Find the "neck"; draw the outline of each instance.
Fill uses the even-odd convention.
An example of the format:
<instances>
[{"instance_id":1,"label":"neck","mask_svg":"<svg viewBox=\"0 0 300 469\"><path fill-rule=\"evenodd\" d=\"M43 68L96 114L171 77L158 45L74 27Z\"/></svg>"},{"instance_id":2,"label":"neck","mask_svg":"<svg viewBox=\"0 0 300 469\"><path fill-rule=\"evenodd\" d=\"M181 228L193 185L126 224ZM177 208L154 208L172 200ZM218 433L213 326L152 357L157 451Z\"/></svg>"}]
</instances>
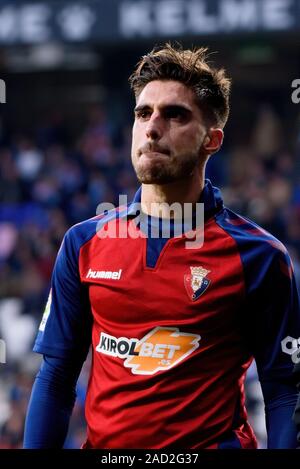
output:
<instances>
[{"instance_id":1,"label":"neck","mask_svg":"<svg viewBox=\"0 0 300 469\"><path fill-rule=\"evenodd\" d=\"M143 184L142 186L141 203L143 212L149 215L162 218L176 218L176 208L170 212L169 206L176 203L179 209L179 216L181 216L183 203L191 203L194 205L198 202L202 191L204 187L204 171L199 174L198 172L191 177L183 180L177 181L167 184L160 185L152 184Z\"/></svg>"}]
</instances>

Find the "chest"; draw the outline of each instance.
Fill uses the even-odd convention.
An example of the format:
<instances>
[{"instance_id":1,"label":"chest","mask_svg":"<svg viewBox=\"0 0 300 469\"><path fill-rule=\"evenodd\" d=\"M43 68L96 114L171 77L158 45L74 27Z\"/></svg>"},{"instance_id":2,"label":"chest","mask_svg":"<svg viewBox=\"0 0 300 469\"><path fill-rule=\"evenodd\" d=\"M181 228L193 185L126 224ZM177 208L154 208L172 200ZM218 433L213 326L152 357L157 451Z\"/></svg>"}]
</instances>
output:
<instances>
[{"instance_id":1,"label":"chest","mask_svg":"<svg viewBox=\"0 0 300 469\"><path fill-rule=\"evenodd\" d=\"M161 243L157 240L141 238L94 239L82 252L80 258L80 280L88 287L91 306L95 321L102 325L113 324L121 329L141 325L146 329L150 327L187 325L208 330L228 326L234 319L234 315L244 296L243 272L239 255L233 242L230 238L218 235L215 231L207 229L202 247L187 250L184 238L171 238L165 243ZM148 263L149 256L155 259L155 265L150 267Z\"/></svg>"}]
</instances>

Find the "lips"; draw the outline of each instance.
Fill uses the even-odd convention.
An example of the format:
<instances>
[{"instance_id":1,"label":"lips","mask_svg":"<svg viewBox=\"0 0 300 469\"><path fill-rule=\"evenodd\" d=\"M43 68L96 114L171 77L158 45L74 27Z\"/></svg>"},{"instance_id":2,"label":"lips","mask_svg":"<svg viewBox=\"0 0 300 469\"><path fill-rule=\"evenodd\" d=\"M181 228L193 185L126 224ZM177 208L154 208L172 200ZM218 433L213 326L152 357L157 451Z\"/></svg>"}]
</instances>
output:
<instances>
[{"instance_id":1,"label":"lips","mask_svg":"<svg viewBox=\"0 0 300 469\"><path fill-rule=\"evenodd\" d=\"M169 156L165 153L158 151L148 151L146 152L142 152L141 155L145 155L149 157L165 157Z\"/></svg>"},{"instance_id":2,"label":"lips","mask_svg":"<svg viewBox=\"0 0 300 469\"><path fill-rule=\"evenodd\" d=\"M139 156L141 156L143 154L151 156L158 156L162 155L165 156L169 156L170 154L169 150L165 148L157 146L151 145L146 145L140 149L139 152Z\"/></svg>"}]
</instances>

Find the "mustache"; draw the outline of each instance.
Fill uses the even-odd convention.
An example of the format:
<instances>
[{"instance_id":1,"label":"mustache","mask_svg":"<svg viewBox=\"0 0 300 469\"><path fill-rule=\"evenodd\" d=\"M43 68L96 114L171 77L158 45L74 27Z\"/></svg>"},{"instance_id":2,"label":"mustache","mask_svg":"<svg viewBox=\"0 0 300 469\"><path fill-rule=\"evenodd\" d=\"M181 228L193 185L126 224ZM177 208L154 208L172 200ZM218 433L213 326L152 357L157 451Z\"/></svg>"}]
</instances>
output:
<instances>
[{"instance_id":1,"label":"mustache","mask_svg":"<svg viewBox=\"0 0 300 469\"><path fill-rule=\"evenodd\" d=\"M170 155L170 150L166 147L156 144L157 143L148 142L140 148L138 152L139 154L140 155L144 153L154 152Z\"/></svg>"}]
</instances>

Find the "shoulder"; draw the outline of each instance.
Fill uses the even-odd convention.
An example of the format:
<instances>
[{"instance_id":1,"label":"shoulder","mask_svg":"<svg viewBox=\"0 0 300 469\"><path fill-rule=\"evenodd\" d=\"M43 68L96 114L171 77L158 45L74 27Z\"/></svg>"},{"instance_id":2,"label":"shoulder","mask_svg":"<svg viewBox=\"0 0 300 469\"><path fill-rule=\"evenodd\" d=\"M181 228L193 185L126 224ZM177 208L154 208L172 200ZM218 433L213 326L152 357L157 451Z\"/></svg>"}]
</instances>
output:
<instances>
[{"instance_id":1,"label":"shoulder","mask_svg":"<svg viewBox=\"0 0 300 469\"><path fill-rule=\"evenodd\" d=\"M248 288L253 288L268 281L276 281L281 282L285 278L290 282L293 276L293 266L292 261L286 248L283 243L270 233L251 220L250 220L226 208L216 215L216 222L235 242L244 270L244 277Z\"/></svg>"},{"instance_id":2,"label":"shoulder","mask_svg":"<svg viewBox=\"0 0 300 469\"><path fill-rule=\"evenodd\" d=\"M122 207L118 207L111 210L107 211L89 219L87 219L69 228L64 237L63 244L71 246L78 252L82 246L83 246L99 233L100 230L108 223L119 218L126 208Z\"/></svg>"},{"instance_id":3,"label":"shoulder","mask_svg":"<svg viewBox=\"0 0 300 469\"><path fill-rule=\"evenodd\" d=\"M216 217L216 223L230 236L234 239L241 254L251 251L257 255L286 257L288 254L287 249L284 244L269 232L248 218L240 215L225 207Z\"/></svg>"}]
</instances>

